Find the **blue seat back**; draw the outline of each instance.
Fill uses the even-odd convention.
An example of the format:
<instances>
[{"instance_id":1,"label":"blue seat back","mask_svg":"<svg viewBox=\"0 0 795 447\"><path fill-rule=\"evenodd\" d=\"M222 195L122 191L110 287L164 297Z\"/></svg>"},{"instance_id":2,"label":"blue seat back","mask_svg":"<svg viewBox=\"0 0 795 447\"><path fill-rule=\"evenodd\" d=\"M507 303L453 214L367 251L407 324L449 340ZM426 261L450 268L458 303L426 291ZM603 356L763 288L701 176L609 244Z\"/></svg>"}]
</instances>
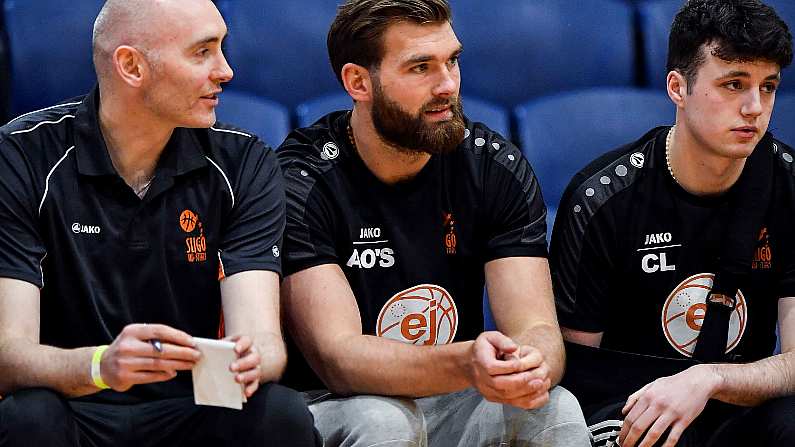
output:
<instances>
[{"instance_id":1,"label":"blue seat back","mask_svg":"<svg viewBox=\"0 0 795 447\"><path fill-rule=\"evenodd\" d=\"M95 82L91 44L93 23L104 2L100 0L5 0L4 4L10 68L11 96L11 115L17 115L51 105L88 92Z\"/></svg>"},{"instance_id":2,"label":"blue seat back","mask_svg":"<svg viewBox=\"0 0 795 447\"><path fill-rule=\"evenodd\" d=\"M317 0L286 1L282 0L219 0L217 4L226 21L229 32L225 45L227 58L235 73L230 86L239 91L246 91L277 101L291 109L301 102L326 93L342 91L331 68L326 49L326 35L336 12L337 1Z\"/></svg>"},{"instance_id":3,"label":"blue seat back","mask_svg":"<svg viewBox=\"0 0 795 447\"><path fill-rule=\"evenodd\" d=\"M655 126L673 124L675 120L675 108L668 96L660 92L633 88L614 88L606 87L563 93L534 100L518 106L515 110L522 149L532 166L540 183L545 201L549 209L549 230L563 192L574 174L603 153L633 141Z\"/></svg>"},{"instance_id":4,"label":"blue seat back","mask_svg":"<svg viewBox=\"0 0 795 447\"><path fill-rule=\"evenodd\" d=\"M792 147L795 147L795 93L777 93L771 120L768 130L777 138Z\"/></svg>"},{"instance_id":5,"label":"blue seat back","mask_svg":"<svg viewBox=\"0 0 795 447\"><path fill-rule=\"evenodd\" d=\"M273 148L278 147L290 131L290 117L288 109L280 104L248 93L229 90L225 90L220 96L219 104L216 109L216 116L219 121L231 124L251 132L256 135L267 144Z\"/></svg>"},{"instance_id":6,"label":"blue seat back","mask_svg":"<svg viewBox=\"0 0 795 447\"><path fill-rule=\"evenodd\" d=\"M464 48L461 61L462 91L465 95L485 99L506 107L511 107L535 97L559 91L601 85L632 85L634 81L634 42L632 9L629 4L612 0L565 1L557 0L452 0L451 5L454 17L453 27Z\"/></svg>"}]
</instances>

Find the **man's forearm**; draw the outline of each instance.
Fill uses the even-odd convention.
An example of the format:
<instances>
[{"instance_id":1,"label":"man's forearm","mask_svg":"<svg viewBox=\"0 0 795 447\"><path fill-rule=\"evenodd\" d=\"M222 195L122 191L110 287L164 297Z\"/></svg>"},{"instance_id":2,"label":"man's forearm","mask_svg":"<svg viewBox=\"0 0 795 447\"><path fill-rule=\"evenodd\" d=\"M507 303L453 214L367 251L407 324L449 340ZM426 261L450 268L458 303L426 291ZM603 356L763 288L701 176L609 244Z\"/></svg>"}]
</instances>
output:
<instances>
[{"instance_id":1,"label":"man's forearm","mask_svg":"<svg viewBox=\"0 0 795 447\"><path fill-rule=\"evenodd\" d=\"M39 387L51 389L68 397L77 397L94 393L98 391L92 381L90 371L91 359L94 351L93 347L80 348L67 350L33 343L24 339L11 339L0 343L0 394L6 394L22 388Z\"/></svg>"},{"instance_id":2,"label":"man's forearm","mask_svg":"<svg viewBox=\"0 0 795 447\"><path fill-rule=\"evenodd\" d=\"M528 345L537 349L542 353L547 364L550 369L550 378L553 386L559 383L563 375L565 367L565 350L559 328L555 324L538 323L519 334L506 334L514 340L517 344L524 345Z\"/></svg>"},{"instance_id":3,"label":"man's forearm","mask_svg":"<svg viewBox=\"0 0 795 447\"><path fill-rule=\"evenodd\" d=\"M710 365L711 369L720 379L712 398L732 404L746 406L754 406L773 398L795 394L795 352L789 352L746 364L722 364Z\"/></svg>"},{"instance_id":4,"label":"man's forearm","mask_svg":"<svg viewBox=\"0 0 795 447\"><path fill-rule=\"evenodd\" d=\"M467 376L471 362L470 356L472 341L435 346L416 346L368 335L353 335L334 344L340 348L326 358L334 358L334 361L322 361L320 375L332 391L343 394L363 393L415 397L420 397L457 391L472 386Z\"/></svg>"}]
</instances>

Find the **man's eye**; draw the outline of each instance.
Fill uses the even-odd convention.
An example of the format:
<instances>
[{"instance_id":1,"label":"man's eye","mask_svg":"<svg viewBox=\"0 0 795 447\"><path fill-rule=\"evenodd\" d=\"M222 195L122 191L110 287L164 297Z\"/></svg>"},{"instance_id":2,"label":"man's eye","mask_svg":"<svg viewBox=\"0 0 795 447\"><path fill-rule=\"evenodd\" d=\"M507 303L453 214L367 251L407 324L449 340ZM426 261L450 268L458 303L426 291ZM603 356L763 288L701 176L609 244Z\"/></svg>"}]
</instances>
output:
<instances>
[{"instance_id":1,"label":"man's eye","mask_svg":"<svg viewBox=\"0 0 795 447\"><path fill-rule=\"evenodd\" d=\"M767 83L762 86L761 90L766 93L772 93L776 91L778 86L774 83Z\"/></svg>"},{"instance_id":2,"label":"man's eye","mask_svg":"<svg viewBox=\"0 0 795 447\"><path fill-rule=\"evenodd\" d=\"M426 71L428 67L427 64L421 64L413 67L412 66L412 71L414 71L416 73L422 73Z\"/></svg>"}]
</instances>

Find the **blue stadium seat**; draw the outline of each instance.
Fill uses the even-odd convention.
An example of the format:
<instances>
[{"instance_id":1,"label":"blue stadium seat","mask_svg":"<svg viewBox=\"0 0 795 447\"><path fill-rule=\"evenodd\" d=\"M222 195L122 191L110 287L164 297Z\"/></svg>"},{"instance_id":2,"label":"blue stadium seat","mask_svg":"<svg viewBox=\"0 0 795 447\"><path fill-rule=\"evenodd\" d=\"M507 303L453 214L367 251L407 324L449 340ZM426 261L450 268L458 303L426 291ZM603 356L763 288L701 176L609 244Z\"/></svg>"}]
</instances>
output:
<instances>
[{"instance_id":1,"label":"blue stadium seat","mask_svg":"<svg viewBox=\"0 0 795 447\"><path fill-rule=\"evenodd\" d=\"M792 125L795 123L795 94L777 93L771 120L768 130L777 138L792 147L795 147L795 126Z\"/></svg>"},{"instance_id":2,"label":"blue stadium seat","mask_svg":"<svg viewBox=\"0 0 795 447\"><path fill-rule=\"evenodd\" d=\"M631 88L619 88L603 87L563 93L537 99L518 106L515 110L518 131L523 150L538 177L548 209L548 232L550 232L559 201L564 190L575 173L601 154L633 141L655 126L675 123L675 108L668 96L660 92Z\"/></svg>"},{"instance_id":3,"label":"blue stadium seat","mask_svg":"<svg viewBox=\"0 0 795 447\"><path fill-rule=\"evenodd\" d=\"M69 98L88 92L96 81L92 62L91 41L93 22L104 0L5 0L4 7L11 75L11 115L16 115L51 105Z\"/></svg>"},{"instance_id":4,"label":"blue stadium seat","mask_svg":"<svg viewBox=\"0 0 795 447\"><path fill-rule=\"evenodd\" d=\"M485 101L465 96L462 100L466 116L475 121L483 122L490 128L508 139L510 138L509 114L505 109ZM332 111L349 109L353 106L350 96L346 93L336 93L322 96L300 104L295 108L299 127L309 126L322 116Z\"/></svg>"},{"instance_id":5,"label":"blue stadium seat","mask_svg":"<svg viewBox=\"0 0 795 447\"><path fill-rule=\"evenodd\" d=\"M567 1L556 0L452 0L451 4L454 16L453 26L464 48L461 61L462 90L465 94L488 100L506 107L512 107L531 98L565 90L604 85L615 86L629 86L634 84L634 45L632 8L629 4L612 0Z\"/></svg>"},{"instance_id":6,"label":"blue stadium seat","mask_svg":"<svg viewBox=\"0 0 795 447\"><path fill-rule=\"evenodd\" d=\"M235 77L229 85L239 91L246 91L274 100L291 108L304 101L328 93L342 91L331 68L326 49L326 36L330 25L336 13L336 1L318 0L287 1L281 0L219 0L217 4L226 21L229 31L225 46L228 60L235 72Z\"/></svg>"},{"instance_id":7,"label":"blue stadium seat","mask_svg":"<svg viewBox=\"0 0 795 447\"><path fill-rule=\"evenodd\" d=\"M219 103L216 109L216 116L219 121L233 125L252 132L272 148L278 147L290 131L290 115L288 109L280 104L248 93L226 90L219 96Z\"/></svg>"},{"instance_id":8,"label":"blue stadium seat","mask_svg":"<svg viewBox=\"0 0 795 447\"><path fill-rule=\"evenodd\" d=\"M683 4L683 0L647 0L638 3L639 21L644 49L645 61L644 75L649 87L656 89L666 89L665 81L667 74L666 67L668 40L671 25L676 14ZM795 2L791 0L764 0L764 2L774 8L782 19L786 22L791 30L795 29ZM792 73L792 69L788 69L783 72L783 77L787 79L787 73ZM788 90L786 81L782 84L783 90Z\"/></svg>"},{"instance_id":9,"label":"blue stadium seat","mask_svg":"<svg viewBox=\"0 0 795 447\"><path fill-rule=\"evenodd\" d=\"M3 124L9 120L8 111L10 92L9 77L8 68L7 39L4 21L3 7L0 7L0 124ZM0 5L2 5L2 0L0 0Z\"/></svg>"}]
</instances>

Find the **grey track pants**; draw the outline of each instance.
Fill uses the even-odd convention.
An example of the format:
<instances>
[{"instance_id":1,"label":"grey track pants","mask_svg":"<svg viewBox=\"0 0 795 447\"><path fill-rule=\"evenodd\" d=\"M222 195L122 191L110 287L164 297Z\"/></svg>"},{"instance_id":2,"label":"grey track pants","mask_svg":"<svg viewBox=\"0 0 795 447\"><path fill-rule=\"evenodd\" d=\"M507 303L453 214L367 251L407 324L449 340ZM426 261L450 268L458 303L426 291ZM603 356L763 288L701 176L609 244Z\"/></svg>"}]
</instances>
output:
<instances>
[{"instance_id":1,"label":"grey track pants","mask_svg":"<svg viewBox=\"0 0 795 447\"><path fill-rule=\"evenodd\" d=\"M326 447L532 447L587 447L591 445L587 428L579 404L572 394L558 386L551 391L549 403L542 408L529 411L487 401L473 388L454 393L417 399L405 399L368 395L328 399L310 403L309 408L315 418L316 427L324 438Z\"/></svg>"}]
</instances>

